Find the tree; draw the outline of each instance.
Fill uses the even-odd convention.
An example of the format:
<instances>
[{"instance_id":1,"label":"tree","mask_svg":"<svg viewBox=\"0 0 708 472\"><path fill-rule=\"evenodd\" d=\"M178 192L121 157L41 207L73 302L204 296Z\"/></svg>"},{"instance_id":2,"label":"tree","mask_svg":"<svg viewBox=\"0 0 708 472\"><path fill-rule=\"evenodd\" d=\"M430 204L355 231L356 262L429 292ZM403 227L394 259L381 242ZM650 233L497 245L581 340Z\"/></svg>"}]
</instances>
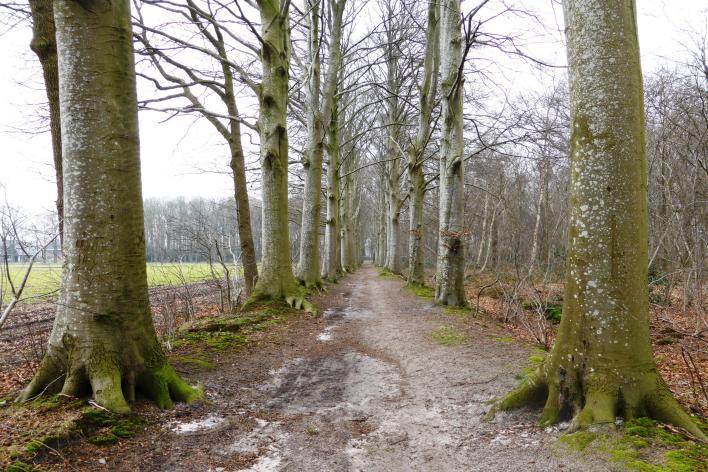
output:
<instances>
[{"instance_id":1,"label":"tree","mask_svg":"<svg viewBox=\"0 0 708 472\"><path fill-rule=\"evenodd\" d=\"M342 60L341 43L342 23L346 0L330 0L330 23L329 55L327 65L327 75L322 107L320 103L321 83L320 71L321 51L319 23L320 15L320 0L307 3L310 11L308 83L307 126L308 138L306 154L304 158L305 178L302 218L302 233L300 249L300 278L306 286L320 286L320 260L319 255L322 178L325 130L325 123L329 124L335 103L337 87Z\"/></svg>"},{"instance_id":2,"label":"tree","mask_svg":"<svg viewBox=\"0 0 708 472\"><path fill-rule=\"evenodd\" d=\"M440 56L439 51L439 29L440 7L436 1L429 1L423 79L420 89L420 108L417 134L410 146L407 154L410 189L410 202L409 267L408 284L423 285L425 281L424 266L424 248L422 240L423 232L423 208L425 192L425 178L423 166L424 160L424 151L429 140L432 114L435 103Z\"/></svg>"},{"instance_id":3,"label":"tree","mask_svg":"<svg viewBox=\"0 0 708 472\"><path fill-rule=\"evenodd\" d=\"M464 154L463 117L463 102L464 88L460 0L448 0L442 3L441 55L442 97L442 139L440 155L440 188L438 262L436 281L436 302L446 305L464 305L464 247L462 240L464 229Z\"/></svg>"},{"instance_id":4,"label":"tree","mask_svg":"<svg viewBox=\"0 0 708 472\"><path fill-rule=\"evenodd\" d=\"M153 28L148 25L140 8L137 12L137 39L144 47L137 53L148 57L153 68L163 80L159 80L145 73L138 74L151 82L159 91L172 93L161 95L140 102L145 108L154 106L154 104L186 99L189 105L175 110L173 106L160 110L174 113L196 113L204 117L227 143L230 154L230 165L234 186L234 199L236 203L236 218L246 294L251 293L258 277L258 272L252 230L241 125L252 127L241 118L237 96L237 84L234 68L242 78L246 75L243 69L229 59L230 47L226 40L237 36L227 28L232 18L217 18L214 6L209 2L201 6L191 0L178 4L158 1L144 2L142 8L149 6L159 8L162 14L174 14L186 21L187 31L195 29L202 41L196 41L193 33L187 40L178 35L185 30L185 22L180 23L178 32L173 33L170 22ZM203 70L203 66L195 58L217 63L215 70ZM148 33L166 42L159 45L154 44ZM205 105L210 95L218 97L214 104ZM186 57L176 53L180 51L188 51L192 53ZM223 111L215 111L216 103L223 107ZM251 85L252 81L245 77L244 82Z\"/></svg>"},{"instance_id":5,"label":"tree","mask_svg":"<svg viewBox=\"0 0 708 472\"><path fill-rule=\"evenodd\" d=\"M285 299L294 304L303 304L293 273L289 238L288 201L288 139L287 126L288 86L291 46L290 41L289 8L290 2L286 0L258 0L261 23L260 40L261 44L262 80L258 88L258 96L260 111L258 122L262 179L262 203L263 215L262 222L263 252L261 273L251 299L266 298Z\"/></svg>"},{"instance_id":6,"label":"tree","mask_svg":"<svg viewBox=\"0 0 708 472\"><path fill-rule=\"evenodd\" d=\"M62 153L59 104L59 83L54 16L51 0L29 0L33 29L33 34L30 46L32 50L37 56L41 65L46 93L48 99L49 119L57 192L57 198L56 203L59 227L59 236L61 241L63 232L63 192L62 169Z\"/></svg>"},{"instance_id":7,"label":"tree","mask_svg":"<svg viewBox=\"0 0 708 472\"><path fill-rule=\"evenodd\" d=\"M82 1L56 0L54 4L59 68L62 72L59 92L64 165L65 225L64 266L59 304L46 355L32 381L19 397L24 401L44 392L58 392L75 397L90 386L96 401L110 411L129 412L128 401L134 400L136 387L162 407L170 407L173 400L191 401L200 393L183 382L166 361L154 329L148 297L140 174L136 91L129 1L91 2L89 9Z\"/></svg>"},{"instance_id":8,"label":"tree","mask_svg":"<svg viewBox=\"0 0 708 472\"><path fill-rule=\"evenodd\" d=\"M341 272L340 227L339 215L340 211L340 181L339 177L340 157L339 129L340 125L339 114L339 102L335 101L332 107L329 120L327 124L327 152L328 156L327 167L327 182L326 195L327 199L326 212L326 223L324 249L325 258L322 273L323 277L331 281L336 281Z\"/></svg>"},{"instance_id":9,"label":"tree","mask_svg":"<svg viewBox=\"0 0 708 472\"><path fill-rule=\"evenodd\" d=\"M658 372L652 356L649 334L647 278L648 245L647 228L647 172L645 151L643 97L634 0L567 0L565 11L570 77L571 118L571 216L563 316L554 348L540 368L500 402L499 407L507 410L545 397L541 423L555 423L565 414L573 414L573 427L614 422L617 415L627 418L647 416L682 427L699 437L706 438L674 399Z\"/></svg>"}]
</instances>

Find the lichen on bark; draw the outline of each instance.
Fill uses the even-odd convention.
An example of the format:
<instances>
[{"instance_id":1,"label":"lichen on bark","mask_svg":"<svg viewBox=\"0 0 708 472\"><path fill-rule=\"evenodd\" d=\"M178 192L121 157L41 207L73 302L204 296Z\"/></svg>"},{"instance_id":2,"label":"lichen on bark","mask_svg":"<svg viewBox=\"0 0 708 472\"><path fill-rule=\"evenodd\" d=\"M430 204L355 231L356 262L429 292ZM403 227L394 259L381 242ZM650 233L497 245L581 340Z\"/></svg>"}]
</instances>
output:
<instances>
[{"instance_id":1,"label":"lichen on bark","mask_svg":"<svg viewBox=\"0 0 708 472\"><path fill-rule=\"evenodd\" d=\"M464 226L464 159L463 112L464 78L459 76L462 53L462 36L460 18L460 0L448 0L442 3L441 53L442 125L440 159L440 186L438 255L436 279L436 301L442 305L465 306L464 285L464 246L463 242Z\"/></svg>"},{"instance_id":2,"label":"lichen on bark","mask_svg":"<svg viewBox=\"0 0 708 472\"><path fill-rule=\"evenodd\" d=\"M554 347L544 363L516 389L501 400L494 409L511 409L535 402L544 403L541 424L554 423L565 417L572 418L572 427L579 428L595 424L614 424L617 415L629 419L646 416L684 428L702 440L706 437L675 400L659 373L652 355L649 333L647 275L648 248L647 235L647 173L644 140L643 94L634 4L634 0L567 0L565 9L570 75L571 119L571 215L563 315Z\"/></svg>"},{"instance_id":3,"label":"lichen on bark","mask_svg":"<svg viewBox=\"0 0 708 472\"><path fill-rule=\"evenodd\" d=\"M165 360L153 325L148 296L140 171L136 93L129 1L93 2L91 12L73 0L56 0L54 4L58 57L65 213L64 238L64 264L57 312L46 354L32 381L18 399L27 400L41 394L60 392L72 396L92 392L97 403L114 412L127 412L137 389L156 401L160 407L170 407L173 400L190 401L200 396L200 391L183 382Z\"/></svg>"}]
</instances>

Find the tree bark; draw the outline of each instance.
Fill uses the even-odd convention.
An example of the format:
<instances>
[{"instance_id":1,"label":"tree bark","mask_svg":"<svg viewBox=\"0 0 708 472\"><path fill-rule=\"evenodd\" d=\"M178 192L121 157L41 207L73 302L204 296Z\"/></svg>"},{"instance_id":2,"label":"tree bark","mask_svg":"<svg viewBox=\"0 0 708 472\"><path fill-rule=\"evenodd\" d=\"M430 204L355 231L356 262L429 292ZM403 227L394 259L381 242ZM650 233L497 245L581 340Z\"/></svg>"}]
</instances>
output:
<instances>
[{"instance_id":1,"label":"tree bark","mask_svg":"<svg viewBox=\"0 0 708 472\"><path fill-rule=\"evenodd\" d=\"M340 219L340 179L339 174L340 160L339 127L339 112L335 101L328 127L328 139L327 190L326 230L325 235L325 257L323 277L331 281L335 281L341 275Z\"/></svg>"},{"instance_id":2,"label":"tree bark","mask_svg":"<svg viewBox=\"0 0 708 472\"><path fill-rule=\"evenodd\" d=\"M97 403L112 411L127 412L138 388L161 407L170 407L173 400L191 401L200 394L180 379L166 361L154 329L148 297L138 135L137 107L130 8L128 0L93 1L89 9L75 0L54 0L58 51L60 111L64 162L65 240L64 267L57 313L46 354L35 376L20 398L25 400L44 392L75 396L90 389Z\"/></svg>"},{"instance_id":3,"label":"tree bark","mask_svg":"<svg viewBox=\"0 0 708 472\"><path fill-rule=\"evenodd\" d=\"M260 109L258 124L260 139L260 156L262 176L262 263L261 272L251 299L256 300L260 298L287 299L291 303L299 298L300 292L293 274L289 236L288 201L288 152L287 115L290 50L289 19L287 8L283 11L281 1L258 0L261 20L261 56L263 75L258 96Z\"/></svg>"},{"instance_id":4,"label":"tree bark","mask_svg":"<svg viewBox=\"0 0 708 472\"><path fill-rule=\"evenodd\" d=\"M29 0L33 25L33 36L29 46L39 59L42 70L46 93L48 99L49 119L57 192L56 206L57 210L60 241L63 243L63 220L64 216L63 201L62 152L60 121L59 86L58 65L53 4L52 0Z\"/></svg>"},{"instance_id":5,"label":"tree bark","mask_svg":"<svg viewBox=\"0 0 708 472\"><path fill-rule=\"evenodd\" d=\"M383 165L378 166L382 168L379 177L377 204L378 209L377 228L378 228L377 235L376 255L375 260L377 266L381 267L385 266L386 260L386 243L387 239L386 232L386 200L384 187L385 185L385 179Z\"/></svg>"},{"instance_id":6,"label":"tree bark","mask_svg":"<svg viewBox=\"0 0 708 472\"><path fill-rule=\"evenodd\" d=\"M462 40L460 14L460 0L445 0L442 5L442 25L441 40L443 112L442 119L442 138L440 160L440 176L439 233L436 301L444 305L464 305L464 246L462 242L464 227L464 147L462 106L464 90L464 79L460 73L462 57Z\"/></svg>"},{"instance_id":7,"label":"tree bark","mask_svg":"<svg viewBox=\"0 0 708 472\"><path fill-rule=\"evenodd\" d=\"M324 106L320 110L320 62L319 1L315 1L310 8L311 19L309 52L310 56L308 111L308 142L305 160L305 177L302 218L302 232L300 250L300 278L307 287L320 286L320 238L321 187L324 146L324 123L329 123L336 98L337 82L341 65L341 39L342 21L346 0L330 0L331 10L331 36L329 44L329 56L327 66L327 77L324 95Z\"/></svg>"},{"instance_id":8,"label":"tree bark","mask_svg":"<svg viewBox=\"0 0 708 472\"><path fill-rule=\"evenodd\" d=\"M412 285L424 285L425 281L424 266L423 222L423 208L425 192L425 180L423 170L423 161L425 148L430 134L430 123L435 100L440 57L439 32L440 7L437 1L428 1L428 29L426 35L426 49L424 62L423 81L420 91L420 109L417 135L408 152L408 167L410 186L410 197L409 270L408 283Z\"/></svg>"},{"instance_id":9,"label":"tree bark","mask_svg":"<svg viewBox=\"0 0 708 472\"><path fill-rule=\"evenodd\" d=\"M398 153L397 136L399 127L397 123L399 111L398 102L398 59L394 52L396 39L394 35L395 31L391 28L387 31L388 43L386 47L387 55L387 91L388 95L387 104L387 116L386 179L386 229L387 240L386 261L385 268L396 274L401 274L400 236L399 225L402 202L400 185L401 175L400 164L397 157ZM391 5L387 5L390 24L394 14Z\"/></svg>"},{"instance_id":10,"label":"tree bark","mask_svg":"<svg viewBox=\"0 0 708 472\"><path fill-rule=\"evenodd\" d=\"M230 165L234 183L234 195L236 207L237 228L241 253L241 260L244 272L244 287L246 295L250 295L253 291L258 279L258 271L252 230L244 154L241 136L241 127L234 85L234 77L230 66L226 61L222 61L222 68L224 75L224 100L230 117L228 129L225 133L225 137L228 141L231 155ZM220 57L227 59L227 55L220 30L217 30L218 38L218 50Z\"/></svg>"},{"instance_id":11,"label":"tree bark","mask_svg":"<svg viewBox=\"0 0 708 472\"><path fill-rule=\"evenodd\" d=\"M682 427L701 438L706 437L680 407L659 374L652 355L649 334L647 276L648 245L647 222L647 170L644 141L644 121L642 79L637 38L635 2L631 0L566 0L565 13L570 71L571 115L571 217L563 315L556 342L546 362L520 386L501 402L500 407L506 409L516 407L536 399L546 399L541 423L553 423L565 415L572 415L574 428L604 423L613 424L617 415L629 418L647 416Z\"/></svg>"}]
</instances>

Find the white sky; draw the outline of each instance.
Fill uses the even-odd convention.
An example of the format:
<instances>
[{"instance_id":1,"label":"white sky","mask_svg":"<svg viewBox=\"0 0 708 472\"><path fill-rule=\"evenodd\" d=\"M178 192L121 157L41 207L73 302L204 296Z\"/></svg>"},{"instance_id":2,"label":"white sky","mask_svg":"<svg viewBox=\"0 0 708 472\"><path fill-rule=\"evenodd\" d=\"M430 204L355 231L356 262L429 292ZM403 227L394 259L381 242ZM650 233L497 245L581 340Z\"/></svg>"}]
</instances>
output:
<instances>
[{"instance_id":1,"label":"white sky","mask_svg":"<svg viewBox=\"0 0 708 472\"><path fill-rule=\"evenodd\" d=\"M39 64L28 46L32 34L27 24L0 35L1 64L0 69L0 183L5 187L9 201L35 212L53 208L55 196L49 132L31 136L19 130L36 130L38 107L44 101ZM190 117L178 118L165 123L160 122L165 116L144 111L140 116L144 197L228 197L233 193L230 176L198 172L199 168L228 170L228 152L208 123ZM683 44L690 41L689 31L705 31L708 27L708 8L703 0L637 0L640 44L644 71L648 72L664 64L687 56ZM562 12L560 6L549 0L525 0L525 4L534 7L549 24L549 33L534 46L544 59L558 64L565 62L565 52L561 42ZM547 79L527 65L509 62L505 75L498 80L510 82L511 94L539 85ZM528 29L529 25L520 20L495 22L496 27ZM475 3L468 0L462 5Z\"/></svg>"}]
</instances>

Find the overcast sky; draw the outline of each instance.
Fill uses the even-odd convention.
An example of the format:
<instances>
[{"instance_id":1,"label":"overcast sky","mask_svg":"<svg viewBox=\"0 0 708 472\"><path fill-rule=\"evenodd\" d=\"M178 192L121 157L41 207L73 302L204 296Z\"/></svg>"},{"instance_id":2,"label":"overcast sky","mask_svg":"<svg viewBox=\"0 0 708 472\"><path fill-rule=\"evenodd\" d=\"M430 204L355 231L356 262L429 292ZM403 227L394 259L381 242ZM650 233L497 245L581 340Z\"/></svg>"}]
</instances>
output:
<instances>
[{"instance_id":1,"label":"overcast sky","mask_svg":"<svg viewBox=\"0 0 708 472\"><path fill-rule=\"evenodd\" d=\"M44 100L39 65L28 47L31 35L29 24L5 32L0 37L1 64L0 69L0 183L5 187L9 201L36 212L52 208L55 197L49 132L38 133L39 107ZM163 115L145 112L140 114L143 191L145 197L205 196L210 197L227 197L233 194L230 176L201 172L197 169L227 169L228 153L208 124L186 117L162 123ZM707 31L708 11L704 0L637 0L640 45L645 73L686 56L684 44L690 41L689 31ZM545 59L557 64L566 62L562 41L562 12L558 3L551 0L525 0L525 4L534 7L548 25L548 34L535 37L534 49ZM523 91L522 87L534 87L548 79L529 65L517 61L509 63L499 71L499 82L508 82L512 94ZM493 28L529 29L533 27L524 20L497 22ZM475 3L468 0L462 5Z\"/></svg>"}]
</instances>

